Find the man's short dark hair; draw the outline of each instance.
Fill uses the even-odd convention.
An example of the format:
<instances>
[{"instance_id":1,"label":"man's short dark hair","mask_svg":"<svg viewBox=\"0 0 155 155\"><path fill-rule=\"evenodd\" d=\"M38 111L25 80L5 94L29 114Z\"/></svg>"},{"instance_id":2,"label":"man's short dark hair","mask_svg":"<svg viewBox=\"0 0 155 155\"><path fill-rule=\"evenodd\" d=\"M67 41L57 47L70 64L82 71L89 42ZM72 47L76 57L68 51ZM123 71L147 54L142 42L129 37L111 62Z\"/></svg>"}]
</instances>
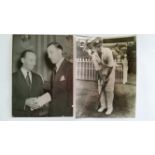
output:
<instances>
[{"instance_id":1,"label":"man's short dark hair","mask_svg":"<svg viewBox=\"0 0 155 155\"><path fill-rule=\"evenodd\" d=\"M30 50L31 49L27 49L25 50L21 53L20 60L21 58L25 58L25 57L27 53L31 53L35 54L34 51Z\"/></svg>"},{"instance_id":2,"label":"man's short dark hair","mask_svg":"<svg viewBox=\"0 0 155 155\"><path fill-rule=\"evenodd\" d=\"M57 48L63 50L63 49L62 45L57 42L52 42L48 44L47 47L51 46L52 45L53 45Z\"/></svg>"}]
</instances>

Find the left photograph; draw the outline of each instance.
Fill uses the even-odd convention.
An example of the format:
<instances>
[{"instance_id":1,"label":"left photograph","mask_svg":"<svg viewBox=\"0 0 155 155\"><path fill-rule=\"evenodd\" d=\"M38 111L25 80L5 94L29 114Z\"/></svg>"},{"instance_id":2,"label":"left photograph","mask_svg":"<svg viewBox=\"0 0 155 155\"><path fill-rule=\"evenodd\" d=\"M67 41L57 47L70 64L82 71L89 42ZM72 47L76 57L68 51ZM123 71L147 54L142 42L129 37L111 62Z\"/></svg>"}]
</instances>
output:
<instances>
[{"instance_id":1,"label":"left photograph","mask_svg":"<svg viewBox=\"0 0 155 155\"><path fill-rule=\"evenodd\" d=\"M24 34L22 35L13 35L12 56L12 116L15 117L63 117L61 116L72 117L73 115L73 35L30 35Z\"/></svg>"}]
</instances>

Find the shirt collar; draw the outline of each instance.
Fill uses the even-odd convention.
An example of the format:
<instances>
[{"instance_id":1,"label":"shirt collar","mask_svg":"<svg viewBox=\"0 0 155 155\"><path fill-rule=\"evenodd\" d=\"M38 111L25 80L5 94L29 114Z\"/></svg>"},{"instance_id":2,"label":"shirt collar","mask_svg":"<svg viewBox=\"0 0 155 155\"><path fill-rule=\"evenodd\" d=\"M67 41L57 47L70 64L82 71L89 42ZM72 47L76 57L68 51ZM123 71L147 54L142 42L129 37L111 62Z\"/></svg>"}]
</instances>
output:
<instances>
[{"instance_id":1,"label":"shirt collar","mask_svg":"<svg viewBox=\"0 0 155 155\"><path fill-rule=\"evenodd\" d=\"M60 62L56 63L56 73L58 71L64 59L64 57L63 57L58 61Z\"/></svg>"},{"instance_id":2,"label":"shirt collar","mask_svg":"<svg viewBox=\"0 0 155 155\"><path fill-rule=\"evenodd\" d=\"M31 71L27 71L26 69L22 67L21 70L21 71L23 74L26 80L27 72L29 72L29 76L32 83L32 75Z\"/></svg>"}]
</instances>

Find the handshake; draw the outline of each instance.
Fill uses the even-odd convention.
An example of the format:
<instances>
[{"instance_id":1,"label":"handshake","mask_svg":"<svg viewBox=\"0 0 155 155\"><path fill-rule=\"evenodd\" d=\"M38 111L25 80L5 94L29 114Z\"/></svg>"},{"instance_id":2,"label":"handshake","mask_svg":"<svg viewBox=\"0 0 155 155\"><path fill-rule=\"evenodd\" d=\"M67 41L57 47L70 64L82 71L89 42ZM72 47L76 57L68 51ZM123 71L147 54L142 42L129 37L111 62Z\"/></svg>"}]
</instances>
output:
<instances>
[{"instance_id":1,"label":"handshake","mask_svg":"<svg viewBox=\"0 0 155 155\"><path fill-rule=\"evenodd\" d=\"M30 108L31 111L38 109L42 107L46 104L50 102L52 99L51 100L51 95L48 93L46 93L41 96L37 97L27 98L25 101L25 106L31 107Z\"/></svg>"}]
</instances>

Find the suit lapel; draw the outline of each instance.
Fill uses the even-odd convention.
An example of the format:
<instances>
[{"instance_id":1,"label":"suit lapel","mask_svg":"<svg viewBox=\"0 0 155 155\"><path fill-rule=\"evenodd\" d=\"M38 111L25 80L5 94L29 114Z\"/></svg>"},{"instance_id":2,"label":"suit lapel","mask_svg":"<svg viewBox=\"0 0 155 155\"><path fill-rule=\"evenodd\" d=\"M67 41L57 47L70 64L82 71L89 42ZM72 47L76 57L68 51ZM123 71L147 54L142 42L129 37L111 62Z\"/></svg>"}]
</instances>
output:
<instances>
[{"instance_id":1,"label":"suit lapel","mask_svg":"<svg viewBox=\"0 0 155 155\"><path fill-rule=\"evenodd\" d=\"M21 83L23 87L24 84L24 88L26 88L30 93L30 89L23 74L21 70L20 69L19 74L21 80L20 84ZM32 77L33 77L33 76L32 75ZM33 79L32 78L32 80L33 80ZM33 85L33 82L32 83Z\"/></svg>"},{"instance_id":2,"label":"suit lapel","mask_svg":"<svg viewBox=\"0 0 155 155\"><path fill-rule=\"evenodd\" d=\"M21 70L19 72L20 78L23 82L22 83L28 87L28 85L24 76Z\"/></svg>"},{"instance_id":3,"label":"suit lapel","mask_svg":"<svg viewBox=\"0 0 155 155\"><path fill-rule=\"evenodd\" d=\"M55 78L55 82L59 81L64 72L64 70L66 61L65 58L61 65L59 69L56 74Z\"/></svg>"}]
</instances>

